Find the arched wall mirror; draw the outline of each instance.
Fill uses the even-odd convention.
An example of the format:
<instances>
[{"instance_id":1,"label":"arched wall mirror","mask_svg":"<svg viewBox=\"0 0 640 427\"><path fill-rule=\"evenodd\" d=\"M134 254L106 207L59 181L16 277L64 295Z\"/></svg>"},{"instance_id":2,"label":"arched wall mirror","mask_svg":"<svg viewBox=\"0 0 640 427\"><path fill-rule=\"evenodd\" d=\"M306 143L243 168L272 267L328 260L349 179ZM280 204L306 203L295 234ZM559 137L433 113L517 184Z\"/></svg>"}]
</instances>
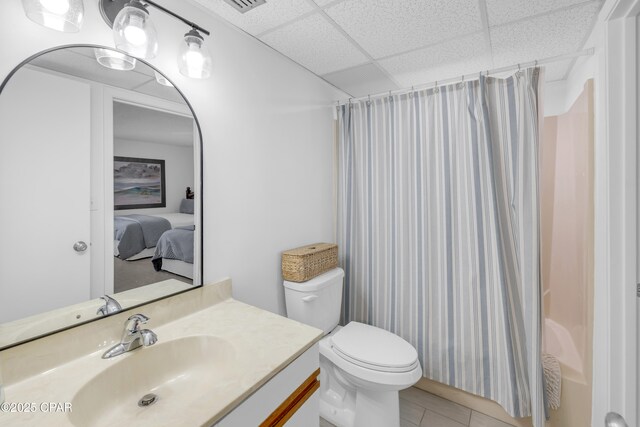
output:
<instances>
[{"instance_id":1,"label":"arched wall mirror","mask_svg":"<svg viewBox=\"0 0 640 427\"><path fill-rule=\"evenodd\" d=\"M110 49L97 46L69 46L46 51L27 60L7 77L0 89L0 195L4 201L0 216L0 350L35 338L200 286L202 282L202 219L201 139L198 122L187 100L163 75L147 64Z\"/></svg>"}]
</instances>

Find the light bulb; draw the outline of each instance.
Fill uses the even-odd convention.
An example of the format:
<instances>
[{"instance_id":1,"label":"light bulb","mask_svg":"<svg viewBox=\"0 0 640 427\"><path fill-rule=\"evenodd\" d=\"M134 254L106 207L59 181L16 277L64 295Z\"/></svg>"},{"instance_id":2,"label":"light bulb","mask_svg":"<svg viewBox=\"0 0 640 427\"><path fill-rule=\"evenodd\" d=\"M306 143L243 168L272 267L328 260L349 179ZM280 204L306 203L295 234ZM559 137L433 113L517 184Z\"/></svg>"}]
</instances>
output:
<instances>
[{"instance_id":1,"label":"light bulb","mask_svg":"<svg viewBox=\"0 0 640 427\"><path fill-rule=\"evenodd\" d=\"M143 23L142 19L138 16L131 16L129 23L123 30L126 40L130 43L135 46L140 46L147 42L147 37L145 32L142 27Z\"/></svg>"},{"instance_id":2,"label":"light bulb","mask_svg":"<svg viewBox=\"0 0 640 427\"><path fill-rule=\"evenodd\" d=\"M67 13L70 7L69 0L39 0L41 5L48 11L55 14L60 15Z\"/></svg>"},{"instance_id":3,"label":"light bulb","mask_svg":"<svg viewBox=\"0 0 640 427\"><path fill-rule=\"evenodd\" d=\"M184 43L181 46L178 58L180 72L187 77L203 79L209 77L211 73L212 63L211 57L204 43L203 37L194 29L185 35Z\"/></svg>"},{"instance_id":4,"label":"light bulb","mask_svg":"<svg viewBox=\"0 0 640 427\"><path fill-rule=\"evenodd\" d=\"M203 68L204 60L202 53L198 50L190 50L186 52L185 57L186 55L186 64L189 71L190 76L195 76L201 73Z\"/></svg>"}]
</instances>

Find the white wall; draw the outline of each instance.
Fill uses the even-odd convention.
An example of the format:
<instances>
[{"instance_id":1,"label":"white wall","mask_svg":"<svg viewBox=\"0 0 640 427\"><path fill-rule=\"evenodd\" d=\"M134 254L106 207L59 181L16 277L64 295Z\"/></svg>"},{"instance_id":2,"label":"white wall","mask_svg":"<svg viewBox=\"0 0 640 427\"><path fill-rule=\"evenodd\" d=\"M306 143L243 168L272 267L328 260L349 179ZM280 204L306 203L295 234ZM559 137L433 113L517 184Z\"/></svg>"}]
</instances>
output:
<instances>
[{"instance_id":1,"label":"white wall","mask_svg":"<svg viewBox=\"0 0 640 427\"><path fill-rule=\"evenodd\" d=\"M187 26L153 9L152 14L159 36L160 52L150 63L167 75L188 98L201 125L204 144L204 281L211 282L226 275L234 279L234 297L274 312L284 313L284 299L281 285L280 251L314 241L332 241L333 232L332 193L332 101L346 97L342 93L265 45L187 1L164 0L162 4L213 32L207 43L215 60L212 79L202 81L189 79L179 74L176 62L178 47ZM4 77L24 59L44 49L66 44L95 44L113 46L111 31L102 19L96 1L85 1L85 22L80 33L61 33L39 26L25 17L20 1L2 1L0 5L0 76Z\"/></svg>"},{"instance_id":2,"label":"white wall","mask_svg":"<svg viewBox=\"0 0 640 427\"><path fill-rule=\"evenodd\" d=\"M590 79L595 78L597 65L597 55L595 55L578 58L566 80L551 82L545 86L544 101L544 116L557 116L566 113L571 107L584 89L585 82Z\"/></svg>"},{"instance_id":3,"label":"white wall","mask_svg":"<svg viewBox=\"0 0 640 427\"><path fill-rule=\"evenodd\" d=\"M186 146L163 144L141 141L136 141L117 139L114 142L114 156L146 158L165 160L166 202L166 208L123 210L114 211L116 215L137 214L147 214L179 212L180 203L185 196L186 187L194 188L194 154L192 146Z\"/></svg>"}]
</instances>

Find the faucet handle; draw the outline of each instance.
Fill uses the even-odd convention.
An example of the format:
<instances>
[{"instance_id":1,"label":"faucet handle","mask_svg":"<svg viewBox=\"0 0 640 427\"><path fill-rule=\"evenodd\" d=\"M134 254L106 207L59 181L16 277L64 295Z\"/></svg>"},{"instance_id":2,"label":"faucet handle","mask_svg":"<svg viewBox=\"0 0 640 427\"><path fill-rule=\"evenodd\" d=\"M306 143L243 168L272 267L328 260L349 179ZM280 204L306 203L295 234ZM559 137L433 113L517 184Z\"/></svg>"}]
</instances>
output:
<instances>
[{"instance_id":1,"label":"faucet handle","mask_svg":"<svg viewBox=\"0 0 640 427\"><path fill-rule=\"evenodd\" d=\"M104 300L106 303L97 310L96 315L100 315L105 316L112 313L115 313L122 310L121 305L113 298L107 295L105 295L100 297L100 299Z\"/></svg>"},{"instance_id":2,"label":"faucet handle","mask_svg":"<svg viewBox=\"0 0 640 427\"><path fill-rule=\"evenodd\" d=\"M156 334L152 331L148 329L143 329L140 331L141 337L141 344L145 347L151 346L151 345L155 344L158 340L158 338Z\"/></svg>"},{"instance_id":3,"label":"faucet handle","mask_svg":"<svg viewBox=\"0 0 640 427\"><path fill-rule=\"evenodd\" d=\"M146 316L142 314L134 314L128 318L125 324L125 328L132 333L138 331L141 324L146 324L150 319Z\"/></svg>"}]
</instances>

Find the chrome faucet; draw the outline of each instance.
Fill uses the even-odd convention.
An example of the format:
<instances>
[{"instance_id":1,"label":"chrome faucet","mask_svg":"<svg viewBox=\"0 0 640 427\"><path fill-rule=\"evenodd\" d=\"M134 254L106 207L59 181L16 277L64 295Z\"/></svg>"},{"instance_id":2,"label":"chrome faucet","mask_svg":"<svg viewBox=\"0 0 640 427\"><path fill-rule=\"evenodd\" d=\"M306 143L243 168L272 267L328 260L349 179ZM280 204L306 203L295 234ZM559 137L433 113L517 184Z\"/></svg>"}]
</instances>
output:
<instances>
[{"instance_id":1,"label":"chrome faucet","mask_svg":"<svg viewBox=\"0 0 640 427\"><path fill-rule=\"evenodd\" d=\"M106 303L98 309L96 313L98 315L106 316L106 315L118 312L122 310L121 305L113 298L107 295L105 295L99 298L103 299Z\"/></svg>"},{"instance_id":2,"label":"chrome faucet","mask_svg":"<svg viewBox=\"0 0 640 427\"><path fill-rule=\"evenodd\" d=\"M149 329L140 329L140 325L148 322L149 318L142 314L135 314L128 318L126 322L121 342L117 344L105 352L101 358L106 359L111 358L133 350L141 346L147 347L156 343L157 341L157 335Z\"/></svg>"}]
</instances>

